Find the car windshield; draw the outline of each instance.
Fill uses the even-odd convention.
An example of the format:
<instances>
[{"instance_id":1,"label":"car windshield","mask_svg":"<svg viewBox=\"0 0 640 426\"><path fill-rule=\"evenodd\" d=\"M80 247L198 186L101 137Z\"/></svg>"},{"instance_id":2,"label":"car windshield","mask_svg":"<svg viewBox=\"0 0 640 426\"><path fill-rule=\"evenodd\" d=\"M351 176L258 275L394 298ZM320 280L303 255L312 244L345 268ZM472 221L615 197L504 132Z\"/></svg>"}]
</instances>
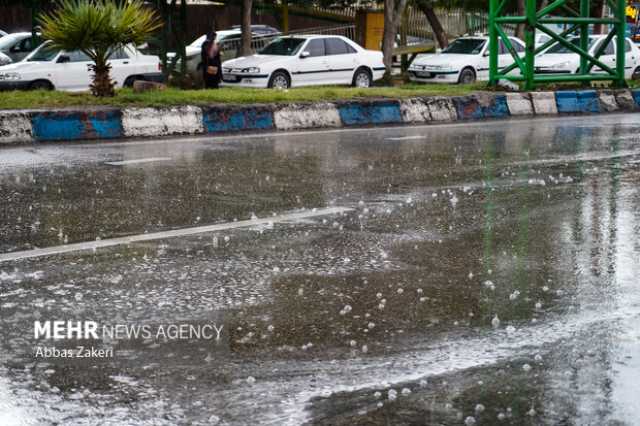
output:
<instances>
[{"instance_id":1,"label":"car windshield","mask_svg":"<svg viewBox=\"0 0 640 426\"><path fill-rule=\"evenodd\" d=\"M0 41L0 50L4 50L5 49L10 48L15 44L24 38L24 37L20 36L8 35L6 36L1 38Z\"/></svg>"},{"instance_id":2,"label":"car windshield","mask_svg":"<svg viewBox=\"0 0 640 426\"><path fill-rule=\"evenodd\" d=\"M477 39L465 38L463 39L457 39L452 42L447 48L443 49L442 53L459 54L468 54L472 55L479 54L486 42L484 39Z\"/></svg>"},{"instance_id":3,"label":"car windshield","mask_svg":"<svg viewBox=\"0 0 640 426\"><path fill-rule=\"evenodd\" d=\"M59 51L59 49L54 48L49 44L43 45L26 58L25 61L30 62L47 62L51 61L55 58Z\"/></svg>"},{"instance_id":4,"label":"car windshield","mask_svg":"<svg viewBox=\"0 0 640 426\"><path fill-rule=\"evenodd\" d=\"M300 38L279 38L269 44L263 49L258 53L265 55L293 56L299 51L305 40L306 39Z\"/></svg>"},{"instance_id":5,"label":"car windshield","mask_svg":"<svg viewBox=\"0 0 640 426\"><path fill-rule=\"evenodd\" d=\"M559 43L556 43L548 49L545 53L561 54L570 53L576 53L564 46ZM570 40L570 43L577 47L580 47L580 37L575 37ZM591 48L596 38L590 37L589 40L588 49Z\"/></svg>"}]
</instances>

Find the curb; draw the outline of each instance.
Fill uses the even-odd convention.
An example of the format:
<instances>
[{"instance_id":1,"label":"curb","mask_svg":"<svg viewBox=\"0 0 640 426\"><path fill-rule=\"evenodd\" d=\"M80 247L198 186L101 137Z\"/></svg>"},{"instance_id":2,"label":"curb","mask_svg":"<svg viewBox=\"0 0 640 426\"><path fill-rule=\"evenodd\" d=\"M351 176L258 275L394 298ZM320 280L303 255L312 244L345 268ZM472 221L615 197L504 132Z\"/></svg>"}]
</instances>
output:
<instances>
[{"instance_id":1,"label":"curb","mask_svg":"<svg viewBox=\"0 0 640 426\"><path fill-rule=\"evenodd\" d=\"M158 108L93 108L86 110L67 109L59 110L0 110L0 145L52 141L106 140L136 137L158 137L182 135L214 135L232 132L274 130L298 130L320 128L333 128L411 123L434 123L519 117L576 114L594 114L621 111L640 111L640 90L597 90L518 93L503 93L481 92L466 96L448 97L419 97L396 100L392 99L373 99L315 103L240 105L187 106Z\"/></svg>"}]
</instances>

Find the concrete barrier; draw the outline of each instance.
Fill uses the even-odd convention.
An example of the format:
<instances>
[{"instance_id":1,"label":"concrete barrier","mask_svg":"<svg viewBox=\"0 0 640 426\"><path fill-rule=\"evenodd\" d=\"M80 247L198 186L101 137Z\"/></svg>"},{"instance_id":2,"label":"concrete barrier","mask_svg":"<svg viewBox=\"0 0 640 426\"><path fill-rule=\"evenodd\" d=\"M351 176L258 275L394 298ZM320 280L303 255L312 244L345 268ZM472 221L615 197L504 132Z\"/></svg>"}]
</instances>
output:
<instances>
[{"instance_id":1,"label":"concrete barrier","mask_svg":"<svg viewBox=\"0 0 640 426\"><path fill-rule=\"evenodd\" d=\"M228 105L230 106L221 106L208 107L203 110L203 120L204 128L206 133L220 133L236 131L253 130L269 130L274 128L273 107L268 105L238 106Z\"/></svg>"},{"instance_id":2,"label":"concrete barrier","mask_svg":"<svg viewBox=\"0 0 640 426\"><path fill-rule=\"evenodd\" d=\"M34 139L42 141L73 140L108 139L120 138L124 136L122 125L122 112L117 109L97 109L85 111L40 111L32 113L32 132Z\"/></svg>"},{"instance_id":3,"label":"concrete barrier","mask_svg":"<svg viewBox=\"0 0 640 426\"><path fill-rule=\"evenodd\" d=\"M2 111L0 114L0 144L5 144L31 142L32 140L32 127L30 114L28 112L18 111Z\"/></svg>"},{"instance_id":4,"label":"concrete barrier","mask_svg":"<svg viewBox=\"0 0 640 426\"><path fill-rule=\"evenodd\" d=\"M321 103L317 104L296 104L278 108L274 113L274 119L275 127L280 130L287 130L334 127L341 127L341 122L340 115L335 104L329 103Z\"/></svg>"},{"instance_id":5,"label":"concrete barrier","mask_svg":"<svg viewBox=\"0 0 640 426\"><path fill-rule=\"evenodd\" d=\"M531 99L531 94L527 93L506 93L506 100L510 116L520 116L533 115L534 113L533 105Z\"/></svg>"},{"instance_id":6,"label":"concrete barrier","mask_svg":"<svg viewBox=\"0 0 640 426\"><path fill-rule=\"evenodd\" d=\"M635 104L636 108L640 108L640 90L637 89L632 91L632 96L635 102Z\"/></svg>"},{"instance_id":7,"label":"concrete barrier","mask_svg":"<svg viewBox=\"0 0 640 426\"><path fill-rule=\"evenodd\" d=\"M535 115L553 115L558 114L558 109L557 109L555 93L553 92L532 92L530 93Z\"/></svg>"},{"instance_id":8,"label":"concrete barrier","mask_svg":"<svg viewBox=\"0 0 640 426\"><path fill-rule=\"evenodd\" d=\"M428 105L420 98L411 98L400 101L400 111L402 116L402 120L406 123L424 123L432 120L430 111Z\"/></svg>"},{"instance_id":9,"label":"concrete barrier","mask_svg":"<svg viewBox=\"0 0 640 426\"><path fill-rule=\"evenodd\" d=\"M160 135L200 134L204 132L203 116L201 108L192 106L184 106L180 107L160 108L125 108L122 113L122 125L125 137L152 137Z\"/></svg>"},{"instance_id":10,"label":"concrete barrier","mask_svg":"<svg viewBox=\"0 0 640 426\"><path fill-rule=\"evenodd\" d=\"M378 125L385 124L402 123L402 116L399 101L395 100L366 100L357 102L351 101L338 104L338 109L343 126L366 125Z\"/></svg>"},{"instance_id":11,"label":"concrete barrier","mask_svg":"<svg viewBox=\"0 0 640 426\"><path fill-rule=\"evenodd\" d=\"M455 105L452 98L442 97L431 97L427 98L422 98L430 113L431 120L435 122L449 122L457 120L457 113Z\"/></svg>"},{"instance_id":12,"label":"concrete barrier","mask_svg":"<svg viewBox=\"0 0 640 426\"><path fill-rule=\"evenodd\" d=\"M578 106L579 112L586 113L599 113L601 110L599 98L598 93L594 90L585 90L577 92L577 96Z\"/></svg>"},{"instance_id":13,"label":"concrete barrier","mask_svg":"<svg viewBox=\"0 0 640 426\"><path fill-rule=\"evenodd\" d=\"M501 94L481 93L473 95L460 97L454 97L453 101L456 107L458 119L463 120L469 120L487 118L504 118L509 116L509 111L505 95Z\"/></svg>"},{"instance_id":14,"label":"concrete barrier","mask_svg":"<svg viewBox=\"0 0 640 426\"><path fill-rule=\"evenodd\" d=\"M624 89L615 91L615 96L619 109L626 111L632 111L636 109L637 105L632 95L631 91Z\"/></svg>"},{"instance_id":15,"label":"concrete barrier","mask_svg":"<svg viewBox=\"0 0 640 426\"><path fill-rule=\"evenodd\" d=\"M580 112L580 109L578 103L577 91L560 91L555 94L557 109L558 113L575 113Z\"/></svg>"},{"instance_id":16,"label":"concrete barrier","mask_svg":"<svg viewBox=\"0 0 640 426\"><path fill-rule=\"evenodd\" d=\"M187 106L160 108L90 108L85 111L70 109L47 111L38 110L0 111L0 144L21 143L40 141L64 141L129 137L159 137L177 135L220 134L230 132L264 130L288 130L410 123L430 123L537 115L555 115L559 113L598 113L616 111L640 111L640 90L627 90L603 91L588 90L580 91L514 93L503 94L490 92L482 92L467 96L451 97L420 97L398 100L388 99L347 101L332 103L304 103L285 105L216 105L207 107Z\"/></svg>"},{"instance_id":17,"label":"concrete barrier","mask_svg":"<svg viewBox=\"0 0 640 426\"><path fill-rule=\"evenodd\" d=\"M610 91L602 91L598 93L600 108L601 112L613 112L618 110L619 108L617 103L616 98L614 93Z\"/></svg>"}]
</instances>

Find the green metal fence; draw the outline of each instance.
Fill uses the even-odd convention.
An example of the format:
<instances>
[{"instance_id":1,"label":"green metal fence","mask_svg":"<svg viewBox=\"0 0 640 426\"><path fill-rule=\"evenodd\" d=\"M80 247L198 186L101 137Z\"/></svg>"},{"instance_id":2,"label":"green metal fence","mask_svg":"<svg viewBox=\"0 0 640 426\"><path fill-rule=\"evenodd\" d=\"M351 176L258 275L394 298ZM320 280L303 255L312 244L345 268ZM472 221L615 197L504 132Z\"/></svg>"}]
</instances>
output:
<instances>
[{"instance_id":1,"label":"green metal fence","mask_svg":"<svg viewBox=\"0 0 640 426\"><path fill-rule=\"evenodd\" d=\"M613 16L609 17L590 17L591 5L590 0L579 0L579 11L571 7L569 0L554 0L538 11L535 0L526 0L526 16L506 16L506 7L509 0L490 0L489 24L490 46L490 83L495 85L500 78L512 81L525 81L525 90L532 90L536 83L559 82L587 82L599 80L609 80L619 87L625 86L625 33L626 21L625 14L626 0L606 0ZM536 74L535 57L555 43L559 43L567 49L579 55L580 65L577 74ZM524 58L520 57L512 45L504 29L506 24L523 24L525 28L525 42L526 46ZM589 26L596 24L607 25L610 30L604 42L600 44L592 56L589 52ZM499 69L498 59L499 39L503 42L515 61L512 65ZM616 45L616 61L614 68L603 63L600 58L614 37ZM552 38L539 47L535 47L535 34L537 30ZM546 25L564 25L566 29L559 34ZM579 35L579 45L570 42L569 38ZM594 66L598 68L597 73L591 72ZM517 68L521 73L509 73ZM549 16L553 13L563 16Z\"/></svg>"}]
</instances>

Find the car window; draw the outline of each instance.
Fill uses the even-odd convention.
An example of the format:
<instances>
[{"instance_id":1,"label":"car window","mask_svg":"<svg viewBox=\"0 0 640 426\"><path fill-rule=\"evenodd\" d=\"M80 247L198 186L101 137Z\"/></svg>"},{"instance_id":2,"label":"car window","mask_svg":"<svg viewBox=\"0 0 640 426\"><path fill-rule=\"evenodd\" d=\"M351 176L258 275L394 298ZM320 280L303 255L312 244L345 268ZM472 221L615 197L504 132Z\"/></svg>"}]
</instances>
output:
<instances>
[{"instance_id":1,"label":"car window","mask_svg":"<svg viewBox=\"0 0 640 426\"><path fill-rule=\"evenodd\" d=\"M129 59L129 57L125 50L126 49L121 48L119 49L117 49L110 57L110 59L114 60L118 60Z\"/></svg>"},{"instance_id":2,"label":"car window","mask_svg":"<svg viewBox=\"0 0 640 426\"><path fill-rule=\"evenodd\" d=\"M545 53L556 53L560 54L569 53L574 53L573 51L567 48L559 43L556 43L549 48ZM580 37L575 37L570 40L570 43L577 47L580 47ZM592 47L594 42L594 38L589 38L588 49Z\"/></svg>"},{"instance_id":3,"label":"car window","mask_svg":"<svg viewBox=\"0 0 640 426\"><path fill-rule=\"evenodd\" d=\"M512 45L516 52L520 53L525 51L525 47L517 40L513 38L510 38L510 41Z\"/></svg>"},{"instance_id":4,"label":"car window","mask_svg":"<svg viewBox=\"0 0 640 426\"><path fill-rule=\"evenodd\" d=\"M41 47L37 50L30 56L27 59L28 62L46 62L51 61L59 54L59 49L53 48L51 45L47 44Z\"/></svg>"},{"instance_id":5,"label":"car window","mask_svg":"<svg viewBox=\"0 0 640 426\"><path fill-rule=\"evenodd\" d=\"M447 48L443 49L442 53L459 54L479 54L486 43L485 39L460 38L453 41Z\"/></svg>"},{"instance_id":6,"label":"car window","mask_svg":"<svg viewBox=\"0 0 640 426\"><path fill-rule=\"evenodd\" d=\"M630 52L632 51L632 47L630 42L629 40L625 40L625 52Z\"/></svg>"},{"instance_id":7,"label":"car window","mask_svg":"<svg viewBox=\"0 0 640 426\"><path fill-rule=\"evenodd\" d=\"M305 51L308 51L310 57L314 57L325 56L325 39L313 39L306 45Z\"/></svg>"},{"instance_id":8,"label":"car window","mask_svg":"<svg viewBox=\"0 0 640 426\"><path fill-rule=\"evenodd\" d=\"M84 53L80 51L72 51L65 54L70 58L69 62L75 63L78 62L88 62L92 60Z\"/></svg>"},{"instance_id":9,"label":"car window","mask_svg":"<svg viewBox=\"0 0 640 426\"><path fill-rule=\"evenodd\" d=\"M541 35L539 38L539 43L542 44L546 43L552 39L549 36L545 35Z\"/></svg>"},{"instance_id":10,"label":"car window","mask_svg":"<svg viewBox=\"0 0 640 426\"><path fill-rule=\"evenodd\" d=\"M296 54L300 49L305 41L305 39L301 38L278 38L269 44L263 49L258 53L265 55L269 55L292 56Z\"/></svg>"},{"instance_id":11,"label":"car window","mask_svg":"<svg viewBox=\"0 0 640 426\"><path fill-rule=\"evenodd\" d=\"M603 55L614 55L615 53L614 43L613 39L611 40L610 40L605 49L603 53ZM603 40L599 42L598 47L594 50L596 51L600 49L605 40Z\"/></svg>"},{"instance_id":12,"label":"car window","mask_svg":"<svg viewBox=\"0 0 640 426\"><path fill-rule=\"evenodd\" d=\"M506 46L502 40L500 40L499 43L499 53L500 55L504 54L508 54L508 50L506 47Z\"/></svg>"},{"instance_id":13,"label":"car window","mask_svg":"<svg viewBox=\"0 0 640 426\"><path fill-rule=\"evenodd\" d=\"M15 53L22 53L29 52L33 49L31 48L32 44L32 40L29 36L29 38L26 38L18 43L15 44L10 50L10 52Z\"/></svg>"},{"instance_id":14,"label":"car window","mask_svg":"<svg viewBox=\"0 0 640 426\"><path fill-rule=\"evenodd\" d=\"M335 55L355 53L356 51L344 41L338 38L326 38L325 43L326 55Z\"/></svg>"}]
</instances>

